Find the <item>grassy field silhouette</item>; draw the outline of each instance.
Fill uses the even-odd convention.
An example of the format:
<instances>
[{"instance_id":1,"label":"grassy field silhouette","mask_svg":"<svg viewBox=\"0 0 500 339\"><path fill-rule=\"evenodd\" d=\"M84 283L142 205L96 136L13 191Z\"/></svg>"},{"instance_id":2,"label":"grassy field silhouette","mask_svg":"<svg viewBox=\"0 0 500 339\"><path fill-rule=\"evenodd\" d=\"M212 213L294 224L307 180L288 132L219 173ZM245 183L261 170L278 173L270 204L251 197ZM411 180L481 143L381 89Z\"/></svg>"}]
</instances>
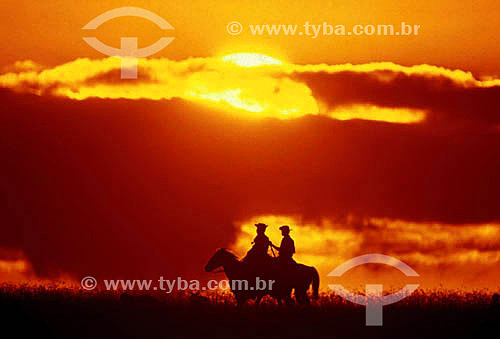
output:
<instances>
[{"instance_id":1,"label":"grassy field silhouette","mask_svg":"<svg viewBox=\"0 0 500 339\"><path fill-rule=\"evenodd\" d=\"M356 337L420 338L424 337L439 338L450 338L482 336L492 330L497 331L500 310L498 296L487 290L468 292L440 290L417 291L398 303L384 307L384 325L380 327L365 327L365 307L353 304L330 292L322 292L318 301L308 306L279 307L271 298L265 298L259 307L251 303L240 309L236 309L234 298L228 292L215 292L204 295L196 293L136 293L113 291L87 291L61 286L5 285L0 286L0 308L2 312L3 328L20 337L45 335L49 338L107 338L111 337L130 338L203 338L207 337L228 338L280 338L284 337L333 338Z\"/></svg>"}]
</instances>

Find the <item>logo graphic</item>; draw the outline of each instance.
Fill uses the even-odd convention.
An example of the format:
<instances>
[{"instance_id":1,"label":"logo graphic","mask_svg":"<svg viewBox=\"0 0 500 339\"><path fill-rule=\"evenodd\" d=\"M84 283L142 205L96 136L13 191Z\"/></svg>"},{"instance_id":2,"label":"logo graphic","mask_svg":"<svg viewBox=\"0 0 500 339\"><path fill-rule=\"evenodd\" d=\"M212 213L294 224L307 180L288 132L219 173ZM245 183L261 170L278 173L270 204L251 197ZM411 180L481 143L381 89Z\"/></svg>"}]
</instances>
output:
<instances>
[{"instance_id":1,"label":"logo graphic","mask_svg":"<svg viewBox=\"0 0 500 339\"><path fill-rule=\"evenodd\" d=\"M329 284L328 287L345 299L358 304L366 306L366 326L382 326L383 322L383 312L382 307L399 301L407 297L419 287L419 284L407 284L402 289L395 293L384 296L382 295L383 287L381 284L366 284L366 295L359 295L349 291L339 284ZM398 259L388 256L380 254L368 254L353 258L342 264L329 273L328 276L341 276L350 269L363 264L374 263L386 264L397 268L407 276L419 276L419 274L406 264Z\"/></svg>"},{"instance_id":2,"label":"logo graphic","mask_svg":"<svg viewBox=\"0 0 500 339\"><path fill-rule=\"evenodd\" d=\"M98 51L106 55L119 57L121 60L121 79L137 79L137 59L147 57L160 51L173 41L175 37L163 37L153 44L143 48L138 49L137 37L121 37L121 45L119 49L104 44L95 37L82 37L85 42ZM102 24L112 19L125 16L133 16L148 19L164 30L171 29L175 29L168 22L153 12L137 7L121 7L105 12L92 20L81 29L87 30L95 30Z\"/></svg>"}]
</instances>

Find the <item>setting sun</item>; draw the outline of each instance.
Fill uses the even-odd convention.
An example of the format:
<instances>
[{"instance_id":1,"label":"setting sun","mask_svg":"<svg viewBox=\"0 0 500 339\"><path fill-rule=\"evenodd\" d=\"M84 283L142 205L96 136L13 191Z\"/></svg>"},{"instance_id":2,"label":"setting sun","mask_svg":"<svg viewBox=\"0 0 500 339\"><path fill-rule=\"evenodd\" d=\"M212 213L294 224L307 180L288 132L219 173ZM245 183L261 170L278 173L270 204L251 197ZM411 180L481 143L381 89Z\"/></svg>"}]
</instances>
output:
<instances>
[{"instance_id":1,"label":"setting sun","mask_svg":"<svg viewBox=\"0 0 500 339\"><path fill-rule=\"evenodd\" d=\"M225 56L221 58L223 61L230 62L242 67L251 67L269 65L281 65L282 63L281 61L269 56L263 54L253 53L236 53L234 54L230 54Z\"/></svg>"}]
</instances>

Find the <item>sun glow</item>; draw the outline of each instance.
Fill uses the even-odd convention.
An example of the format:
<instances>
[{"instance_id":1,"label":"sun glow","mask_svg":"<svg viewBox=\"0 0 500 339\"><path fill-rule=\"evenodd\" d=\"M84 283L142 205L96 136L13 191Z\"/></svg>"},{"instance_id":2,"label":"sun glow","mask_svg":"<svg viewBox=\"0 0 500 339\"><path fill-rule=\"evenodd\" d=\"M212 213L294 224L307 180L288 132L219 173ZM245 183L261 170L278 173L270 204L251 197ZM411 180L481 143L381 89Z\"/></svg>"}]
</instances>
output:
<instances>
[{"instance_id":1,"label":"sun glow","mask_svg":"<svg viewBox=\"0 0 500 339\"><path fill-rule=\"evenodd\" d=\"M425 111L421 110L404 108L394 108L380 107L373 105L353 105L351 106L342 106L329 113L329 116L335 119L342 120L360 119L365 120L381 121L395 123L417 123L423 121L426 115Z\"/></svg>"},{"instance_id":2,"label":"sun glow","mask_svg":"<svg viewBox=\"0 0 500 339\"><path fill-rule=\"evenodd\" d=\"M251 67L269 65L280 65L284 64L281 61L269 56L263 54L253 53L236 53L234 54L230 54L223 57L220 59L226 62L230 62L242 67Z\"/></svg>"}]
</instances>

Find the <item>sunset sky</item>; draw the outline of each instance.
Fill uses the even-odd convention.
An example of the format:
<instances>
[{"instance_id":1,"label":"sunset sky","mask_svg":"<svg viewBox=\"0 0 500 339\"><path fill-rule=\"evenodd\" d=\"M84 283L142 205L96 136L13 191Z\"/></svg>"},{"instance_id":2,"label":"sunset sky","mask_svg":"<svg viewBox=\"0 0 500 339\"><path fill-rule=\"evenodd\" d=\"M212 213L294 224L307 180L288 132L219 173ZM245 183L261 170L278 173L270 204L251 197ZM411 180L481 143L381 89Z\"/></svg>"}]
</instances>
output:
<instances>
[{"instance_id":1,"label":"sunset sky","mask_svg":"<svg viewBox=\"0 0 500 339\"><path fill-rule=\"evenodd\" d=\"M280 243L279 225L291 225L298 261L318 267L324 288L328 272L352 257L373 252L397 257L419 272L423 287L499 289L500 265L500 98L498 1L288 1L119 1L4 1L0 4L2 41L0 60L0 153L1 194L0 282L57 279L78 280L82 277L137 279L162 276L210 279L202 268L216 248L227 247L242 257L250 247L256 221L270 224L269 235L274 244ZM418 36L254 36L248 25L341 24L349 27L359 24L399 24L421 25ZM104 43L119 48L121 37L138 37L139 47L149 46L163 36L175 37L172 43L155 55L138 60L138 79L120 79L120 59L106 56L89 46L82 38L95 35ZM82 29L89 21L110 9L132 5L152 11L167 20L175 29L164 31L148 20L129 16L110 20L91 33ZM403 275L369 265L354 272L349 283L376 282L382 271L387 273L384 282L400 286ZM226 25L234 20L244 25L241 35L229 35Z\"/></svg>"}]
</instances>

